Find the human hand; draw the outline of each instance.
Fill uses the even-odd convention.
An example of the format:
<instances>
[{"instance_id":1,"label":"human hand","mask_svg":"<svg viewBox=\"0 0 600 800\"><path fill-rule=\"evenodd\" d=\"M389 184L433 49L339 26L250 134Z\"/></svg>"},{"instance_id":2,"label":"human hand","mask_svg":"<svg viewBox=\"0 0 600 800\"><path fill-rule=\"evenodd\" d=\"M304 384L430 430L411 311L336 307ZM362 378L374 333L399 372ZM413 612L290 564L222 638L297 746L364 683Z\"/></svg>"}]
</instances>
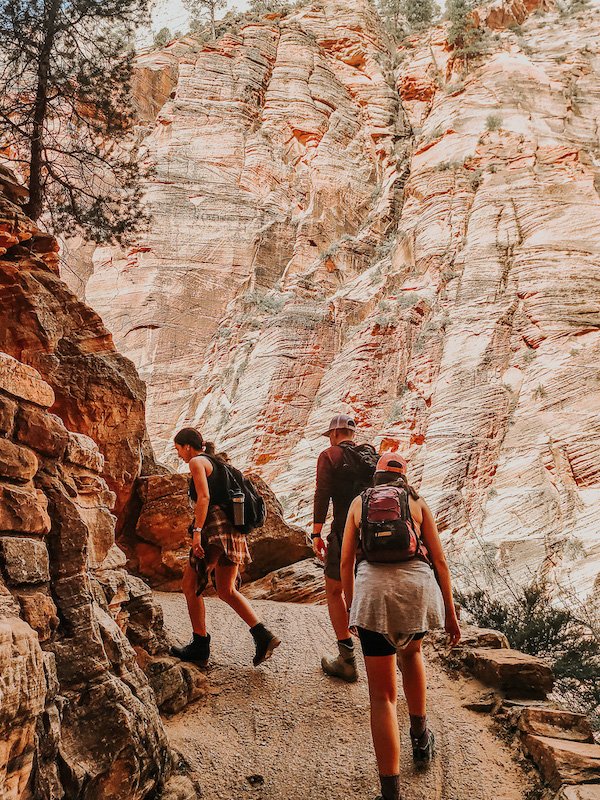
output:
<instances>
[{"instance_id":1,"label":"human hand","mask_svg":"<svg viewBox=\"0 0 600 800\"><path fill-rule=\"evenodd\" d=\"M326 552L326 544L321 536L317 536L312 539L312 543L313 551L315 555L319 560L324 561Z\"/></svg>"},{"instance_id":2,"label":"human hand","mask_svg":"<svg viewBox=\"0 0 600 800\"><path fill-rule=\"evenodd\" d=\"M203 558L205 554L204 550L201 544L200 538L200 534L194 534L192 542L192 551L194 555L198 558Z\"/></svg>"},{"instance_id":3,"label":"human hand","mask_svg":"<svg viewBox=\"0 0 600 800\"><path fill-rule=\"evenodd\" d=\"M446 615L445 624L445 630L449 638L449 643L450 647L455 647L460 642L461 636L461 632L458 620L455 614Z\"/></svg>"}]
</instances>

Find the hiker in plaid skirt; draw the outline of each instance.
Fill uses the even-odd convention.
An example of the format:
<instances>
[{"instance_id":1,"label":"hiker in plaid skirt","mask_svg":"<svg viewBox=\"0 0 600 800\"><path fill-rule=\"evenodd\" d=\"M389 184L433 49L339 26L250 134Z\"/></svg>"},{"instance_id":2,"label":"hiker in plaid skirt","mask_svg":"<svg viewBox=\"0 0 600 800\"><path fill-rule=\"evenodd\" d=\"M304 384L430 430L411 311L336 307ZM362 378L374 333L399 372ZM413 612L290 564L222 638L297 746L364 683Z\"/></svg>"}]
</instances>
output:
<instances>
[{"instance_id":1,"label":"hiker in plaid skirt","mask_svg":"<svg viewBox=\"0 0 600 800\"><path fill-rule=\"evenodd\" d=\"M171 652L182 660L193 662L205 666L210 656L210 636L207 631L205 605L202 595L211 577L219 598L228 604L249 627L255 644L254 667L270 657L280 642L259 620L248 600L238 590L241 581L239 571L251 561L246 535L235 528L223 509L228 503L227 491L223 481L219 479L219 467L225 462L226 456L216 454L214 444L205 441L200 433L192 428L184 428L175 436L174 443L179 457L189 465L191 476L189 490L190 499L194 507L194 521L190 528L192 539L189 561L182 578L182 589L186 599L193 630L193 640L185 647L173 647Z\"/></svg>"}]
</instances>

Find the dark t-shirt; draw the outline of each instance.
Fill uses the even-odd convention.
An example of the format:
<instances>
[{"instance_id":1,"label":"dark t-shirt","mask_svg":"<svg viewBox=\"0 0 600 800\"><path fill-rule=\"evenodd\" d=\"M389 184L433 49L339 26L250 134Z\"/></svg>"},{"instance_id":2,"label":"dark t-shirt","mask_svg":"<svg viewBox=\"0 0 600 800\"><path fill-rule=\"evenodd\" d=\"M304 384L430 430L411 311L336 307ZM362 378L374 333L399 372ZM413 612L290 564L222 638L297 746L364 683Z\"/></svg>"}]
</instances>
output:
<instances>
[{"instance_id":1,"label":"dark t-shirt","mask_svg":"<svg viewBox=\"0 0 600 800\"><path fill-rule=\"evenodd\" d=\"M317 524L323 524L327 516L330 500L333 506L333 520L331 528L332 533L341 538L344 528L348 511L354 497L353 486L344 469L344 461L343 448L338 445L333 445L322 452L318 459L317 465L316 488L314 498L313 522Z\"/></svg>"}]
</instances>

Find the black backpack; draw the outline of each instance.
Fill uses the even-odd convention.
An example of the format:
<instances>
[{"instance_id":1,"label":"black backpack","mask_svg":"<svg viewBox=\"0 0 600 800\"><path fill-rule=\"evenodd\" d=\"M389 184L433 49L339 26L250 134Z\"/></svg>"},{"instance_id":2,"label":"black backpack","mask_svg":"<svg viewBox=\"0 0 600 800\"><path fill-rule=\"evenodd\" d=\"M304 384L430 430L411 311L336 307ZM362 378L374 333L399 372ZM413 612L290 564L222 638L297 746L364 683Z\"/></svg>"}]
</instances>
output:
<instances>
[{"instance_id":1,"label":"black backpack","mask_svg":"<svg viewBox=\"0 0 600 800\"><path fill-rule=\"evenodd\" d=\"M342 448L344 457L343 470L348 482L352 489L352 497L356 497L373 484L373 479L378 459L377 453L374 447L369 444L355 444L346 440L338 445Z\"/></svg>"},{"instance_id":2,"label":"black backpack","mask_svg":"<svg viewBox=\"0 0 600 800\"><path fill-rule=\"evenodd\" d=\"M266 521L267 512L265 503L257 488L252 481L244 476L242 472L231 465L213 458L211 461L217 470L222 490L222 501L218 503L222 508L229 520L240 533L248 534L254 529L262 527ZM233 497L240 494L244 494L244 525L235 525Z\"/></svg>"},{"instance_id":3,"label":"black backpack","mask_svg":"<svg viewBox=\"0 0 600 800\"><path fill-rule=\"evenodd\" d=\"M360 536L363 554L367 561L377 563L396 563L418 558L428 562L427 552L417 533L410 510L408 491L402 487L387 485L367 489L362 495L362 512Z\"/></svg>"}]
</instances>

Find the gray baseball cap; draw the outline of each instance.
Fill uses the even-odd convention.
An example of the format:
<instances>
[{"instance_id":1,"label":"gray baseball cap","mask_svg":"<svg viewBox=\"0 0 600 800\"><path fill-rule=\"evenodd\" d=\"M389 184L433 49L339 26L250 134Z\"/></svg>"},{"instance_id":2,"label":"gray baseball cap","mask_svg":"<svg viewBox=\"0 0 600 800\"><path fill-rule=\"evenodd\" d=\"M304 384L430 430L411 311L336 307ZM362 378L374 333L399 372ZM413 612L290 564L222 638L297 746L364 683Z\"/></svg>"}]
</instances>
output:
<instances>
[{"instance_id":1,"label":"gray baseball cap","mask_svg":"<svg viewBox=\"0 0 600 800\"><path fill-rule=\"evenodd\" d=\"M322 435L327 437L332 430L341 429L356 430L356 424L354 419L350 416L346 414L338 414L332 418L332 419L327 430Z\"/></svg>"}]
</instances>

